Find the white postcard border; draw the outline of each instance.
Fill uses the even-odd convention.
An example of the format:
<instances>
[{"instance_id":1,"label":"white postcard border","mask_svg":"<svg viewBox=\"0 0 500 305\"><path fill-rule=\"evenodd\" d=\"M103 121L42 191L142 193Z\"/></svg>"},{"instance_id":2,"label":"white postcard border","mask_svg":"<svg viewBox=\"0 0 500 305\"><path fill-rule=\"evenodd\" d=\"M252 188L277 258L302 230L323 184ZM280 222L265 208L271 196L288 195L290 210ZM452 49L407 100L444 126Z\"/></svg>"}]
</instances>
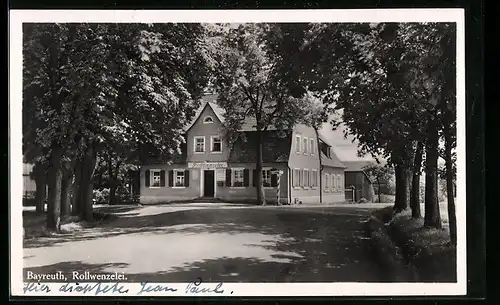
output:
<instances>
[{"instance_id":1,"label":"white postcard border","mask_svg":"<svg viewBox=\"0 0 500 305\"><path fill-rule=\"evenodd\" d=\"M33 294L23 292L22 265L23 267L22 223L22 137L22 23L31 22L117 22L121 23L136 22L152 23L157 22L310 22L456 22L457 26L457 196L456 208L457 228L457 283L224 283L225 289L234 291L232 296L354 296L466 295L466 194L465 179L466 175L465 162L466 151L465 134L465 27L463 9L367 9L365 10L173 10L32 10L10 10L9 15L9 118L10 164L9 168L10 188L10 224L11 294L18 296ZM176 296L187 296L182 289L187 284L179 283L170 284L181 289L174 293L144 293L143 296L167 295ZM61 294L56 290L58 283L45 283L54 289L49 293L37 293L44 296L70 295L78 296L78 293ZM140 290L140 283L123 283L131 292Z\"/></svg>"}]
</instances>

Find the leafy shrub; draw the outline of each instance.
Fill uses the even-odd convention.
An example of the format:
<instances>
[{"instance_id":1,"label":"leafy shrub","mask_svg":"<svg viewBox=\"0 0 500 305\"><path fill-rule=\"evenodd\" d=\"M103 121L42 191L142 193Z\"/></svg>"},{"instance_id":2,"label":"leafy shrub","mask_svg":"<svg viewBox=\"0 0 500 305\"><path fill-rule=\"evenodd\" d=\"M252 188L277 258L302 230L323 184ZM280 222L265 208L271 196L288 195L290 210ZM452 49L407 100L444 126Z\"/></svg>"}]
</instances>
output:
<instances>
[{"instance_id":1,"label":"leafy shrub","mask_svg":"<svg viewBox=\"0 0 500 305\"><path fill-rule=\"evenodd\" d=\"M138 203L139 201L139 195L133 194L127 189L123 187L119 187L116 192L117 202L117 203L121 204Z\"/></svg>"},{"instance_id":2,"label":"leafy shrub","mask_svg":"<svg viewBox=\"0 0 500 305\"><path fill-rule=\"evenodd\" d=\"M456 280L456 251L454 247L450 245L449 233L442 229L423 228L424 223L423 219L412 219L410 211L405 211L394 216L389 226L390 232L395 243L403 249L406 260L412 263L417 269L422 281L452 281Z\"/></svg>"},{"instance_id":3,"label":"leafy shrub","mask_svg":"<svg viewBox=\"0 0 500 305\"><path fill-rule=\"evenodd\" d=\"M372 216L378 219L384 223L387 223L391 221L394 215L394 211L392 206L388 206L381 209L379 209L372 213Z\"/></svg>"},{"instance_id":4,"label":"leafy shrub","mask_svg":"<svg viewBox=\"0 0 500 305\"><path fill-rule=\"evenodd\" d=\"M369 202L366 198L362 198L357 202L360 203L368 203Z\"/></svg>"},{"instance_id":5,"label":"leafy shrub","mask_svg":"<svg viewBox=\"0 0 500 305\"><path fill-rule=\"evenodd\" d=\"M395 197L394 195L386 194L382 194L380 196L381 198L381 202L384 203L394 203L395 201ZM378 202L378 194L376 197L376 198Z\"/></svg>"},{"instance_id":6,"label":"leafy shrub","mask_svg":"<svg viewBox=\"0 0 500 305\"><path fill-rule=\"evenodd\" d=\"M115 194L116 196L116 202L119 204L139 203L139 195L131 194L126 188L118 187ZM99 189L93 190L93 198L95 203L104 204L109 203L110 193L110 189L108 188Z\"/></svg>"},{"instance_id":7,"label":"leafy shrub","mask_svg":"<svg viewBox=\"0 0 500 305\"><path fill-rule=\"evenodd\" d=\"M373 232L380 229L383 229L385 225L383 221L376 217L375 217L372 215L368 220L366 223L366 228L368 232Z\"/></svg>"},{"instance_id":8,"label":"leafy shrub","mask_svg":"<svg viewBox=\"0 0 500 305\"><path fill-rule=\"evenodd\" d=\"M109 188L105 188L101 189L93 190L93 196L94 202L99 203L108 203L109 201Z\"/></svg>"}]
</instances>

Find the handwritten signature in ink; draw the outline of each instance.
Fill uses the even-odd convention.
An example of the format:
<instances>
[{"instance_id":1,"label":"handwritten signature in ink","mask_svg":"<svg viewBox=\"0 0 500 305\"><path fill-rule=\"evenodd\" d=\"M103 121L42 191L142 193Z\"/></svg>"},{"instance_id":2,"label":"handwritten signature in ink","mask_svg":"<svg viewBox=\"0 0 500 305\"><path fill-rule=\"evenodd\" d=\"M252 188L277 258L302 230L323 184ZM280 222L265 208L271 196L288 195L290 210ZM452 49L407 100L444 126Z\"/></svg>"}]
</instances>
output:
<instances>
[{"instance_id":1,"label":"handwritten signature in ink","mask_svg":"<svg viewBox=\"0 0 500 305\"><path fill-rule=\"evenodd\" d=\"M222 294L224 293L224 289L222 289L223 283L221 282L217 283L214 289L208 286L202 286L202 279L203 278L199 277L193 282L188 284L185 289L185 293L188 294L196 294L213 293Z\"/></svg>"}]
</instances>

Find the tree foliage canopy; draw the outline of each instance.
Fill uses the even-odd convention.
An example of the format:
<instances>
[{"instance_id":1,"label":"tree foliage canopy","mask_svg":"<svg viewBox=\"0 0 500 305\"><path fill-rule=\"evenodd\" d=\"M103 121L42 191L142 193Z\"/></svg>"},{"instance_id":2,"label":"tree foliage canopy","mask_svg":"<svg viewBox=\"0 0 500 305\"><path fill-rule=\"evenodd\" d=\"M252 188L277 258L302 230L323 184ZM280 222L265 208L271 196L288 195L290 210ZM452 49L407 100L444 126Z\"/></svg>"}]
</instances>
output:
<instances>
[{"instance_id":1,"label":"tree foliage canopy","mask_svg":"<svg viewBox=\"0 0 500 305\"><path fill-rule=\"evenodd\" d=\"M23 70L24 90L24 142L26 151L37 150L31 155L44 157L39 148L48 148L53 141L60 142L63 147L80 148L93 141L104 142L115 149L133 150L139 143L159 153L172 154L182 141L182 127L191 119L208 78L208 72L203 47L204 28L198 24L26 24L24 30Z\"/></svg>"}]
</instances>

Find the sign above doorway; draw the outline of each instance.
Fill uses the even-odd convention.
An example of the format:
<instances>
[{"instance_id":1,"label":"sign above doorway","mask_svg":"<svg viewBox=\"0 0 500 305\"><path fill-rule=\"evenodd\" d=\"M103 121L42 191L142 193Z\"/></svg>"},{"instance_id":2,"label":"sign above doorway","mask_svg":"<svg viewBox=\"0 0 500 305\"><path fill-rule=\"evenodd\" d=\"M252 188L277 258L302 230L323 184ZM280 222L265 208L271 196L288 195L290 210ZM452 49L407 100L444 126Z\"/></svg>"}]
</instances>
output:
<instances>
[{"instance_id":1,"label":"sign above doorway","mask_svg":"<svg viewBox=\"0 0 500 305\"><path fill-rule=\"evenodd\" d=\"M188 164L188 168L194 168L209 169L226 168L228 167L227 162L189 162Z\"/></svg>"}]
</instances>

